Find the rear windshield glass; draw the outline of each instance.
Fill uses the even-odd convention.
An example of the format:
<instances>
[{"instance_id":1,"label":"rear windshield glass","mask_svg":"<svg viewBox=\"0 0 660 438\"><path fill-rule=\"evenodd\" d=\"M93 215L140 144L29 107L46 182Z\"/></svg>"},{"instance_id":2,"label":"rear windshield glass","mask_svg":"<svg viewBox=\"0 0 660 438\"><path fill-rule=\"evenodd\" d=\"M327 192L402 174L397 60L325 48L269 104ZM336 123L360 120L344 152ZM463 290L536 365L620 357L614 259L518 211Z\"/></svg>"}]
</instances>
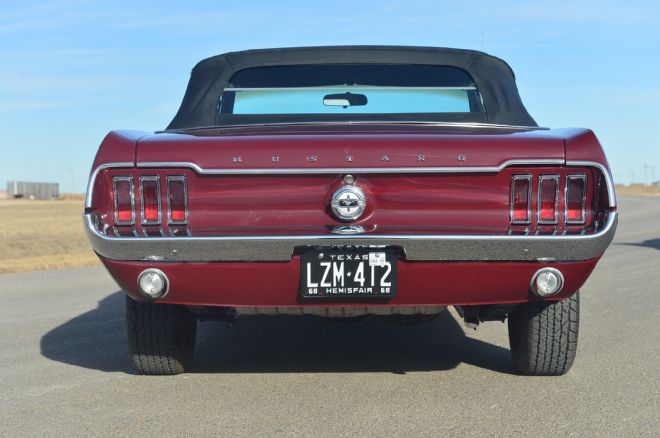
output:
<instances>
[{"instance_id":1,"label":"rear windshield glass","mask_svg":"<svg viewBox=\"0 0 660 438\"><path fill-rule=\"evenodd\" d=\"M325 64L321 65L299 65L250 68L236 72L223 92L219 104L219 114L250 115L306 114L311 115L336 114L394 114L417 113L467 113L484 112L482 99L470 75L460 68L446 66L371 64Z\"/></svg>"}]
</instances>

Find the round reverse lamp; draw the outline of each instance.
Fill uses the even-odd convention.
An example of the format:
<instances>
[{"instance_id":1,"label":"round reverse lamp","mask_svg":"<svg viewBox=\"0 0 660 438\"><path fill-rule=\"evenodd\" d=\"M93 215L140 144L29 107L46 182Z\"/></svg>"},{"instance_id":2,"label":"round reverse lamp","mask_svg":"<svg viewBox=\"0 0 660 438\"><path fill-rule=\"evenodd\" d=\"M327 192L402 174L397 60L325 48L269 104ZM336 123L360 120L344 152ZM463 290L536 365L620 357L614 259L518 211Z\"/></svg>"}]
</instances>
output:
<instances>
[{"instance_id":1,"label":"round reverse lamp","mask_svg":"<svg viewBox=\"0 0 660 438\"><path fill-rule=\"evenodd\" d=\"M560 271L554 268L542 268L536 272L532 278L531 284L532 290L537 296L544 298L557 294L563 288L564 278Z\"/></svg>"},{"instance_id":2,"label":"round reverse lamp","mask_svg":"<svg viewBox=\"0 0 660 438\"><path fill-rule=\"evenodd\" d=\"M150 299L155 299L163 297L167 293L168 285L168 281L166 275L161 271L157 269L147 269L138 275L138 287L141 293L146 297Z\"/></svg>"}]
</instances>

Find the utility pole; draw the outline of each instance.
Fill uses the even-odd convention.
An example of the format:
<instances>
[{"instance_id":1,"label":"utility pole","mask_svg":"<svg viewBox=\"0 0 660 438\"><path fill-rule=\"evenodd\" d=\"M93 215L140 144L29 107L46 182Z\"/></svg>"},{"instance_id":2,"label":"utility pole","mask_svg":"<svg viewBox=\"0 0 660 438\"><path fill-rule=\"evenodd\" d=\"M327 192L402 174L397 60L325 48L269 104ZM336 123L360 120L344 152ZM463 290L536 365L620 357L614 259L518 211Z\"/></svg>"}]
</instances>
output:
<instances>
[{"instance_id":1,"label":"utility pole","mask_svg":"<svg viewBox=\"0 0 660 438\"><path fill-rule=\"evenodd\" d=\"M647 180L649 165L646 163L645 162L643 166L644 168L644 185L647 185L648 181L648 178Z\"/></svg>"},{"instance_id":2,"label":"utility pole","mask_svg":"<svg viewBox=\"0 0 660 438\"><path fill-rule=\"evenodd\" d=\"M651 182L652 184L655 183L655 166L651 166Z\"/></svg>"}]
</instances>

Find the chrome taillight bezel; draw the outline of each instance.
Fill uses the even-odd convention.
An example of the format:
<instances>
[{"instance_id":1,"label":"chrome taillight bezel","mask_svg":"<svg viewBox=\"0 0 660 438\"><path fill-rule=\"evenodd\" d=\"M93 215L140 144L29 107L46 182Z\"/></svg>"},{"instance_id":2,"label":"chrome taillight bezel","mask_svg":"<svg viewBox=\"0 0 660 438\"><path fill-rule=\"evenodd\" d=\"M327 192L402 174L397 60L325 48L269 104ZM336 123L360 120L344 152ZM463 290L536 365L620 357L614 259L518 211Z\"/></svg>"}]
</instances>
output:
<instances>
[{"instance_id":1,"label":"chrome taillight bezel","mask_svg":"<svg viewBox=\"0 0 660 438\"><path fill-rule=\"evenodd\" d=\"M532 174L520 174L518 175L513 175L511 185L510 208L510 223L514 225L527 225L531 224L531 219L532 215L531 211L532 189ZM516 182L520 180L526 180L528 185L527 194L527 216L526 220L516 220L514 215L515 207L515 196Z\"/></svg>"},{"instance_id":2,"label":"chrome taillight bezel","mask_svg":"<svg viewBox=\"0 0 660 438\"><path fill-rule=\"evenodd\" d=\"M134 181L133 176L113 176L112 181L113 188L114 208L114 224L122 226L130 226L135 225L136 213L135 202L134 185ZM119 218L118 192L117 187L118 182L129 182L129 193L131 205L131 221L124 221Z\"/></svg>"},{"instance_id":3,"label":"chrome taillight bezel","mask_svg":"<svg viewBox=\"0 0 660 438\"><path fill-rule=\"evenodd\" d=\"M560 181L560 176L557 174L546 175L540 175L538 183L537 204L537 223L540 225L557 225L559 220L559 203ZM555 190L554 213L554 220L546 220L542 219L541 213L542 207L542 188L544 180L555 180Z\"/></svg>"},{"instance_id":4,"label":"chrome taillight bezel","mask_svg":"<svg viewBox=\"0 0 660 438\"><path fill-rule=\"evenodd\" d=\"M587 174L571 174L566 176L566 182L564 190L564 220L565 224L570 225L584 225L586 222L586 211L587 189ZM581 201L581 220L569 220L568 215L569 210L568 206L569 186L571 180L583 180L583 187Z\"/></svg>"},{"instance_id":5,"label":"chrome taillight bezel","mask_svg":"<svg viewBox=\"0 0 660 438\"><path fill-rule=\"evenodd\" d=\"M162 202L161 198L160 177L159 175L153 175L151 176L140 176L139 180L140 184L141 218L141 225L160 225L162 221ZM158 206L158 215L156 220L147 220L145 213L145 207L144 184L146 182L156 182L156 194Z\"/></svg>"},{"instance_id":6,"label":"chrome taillight bezel","mask_svg":"<svg viewBox=\"0 0 660 438\"><path fill-rule=\"evenodd\" d=\"M167 176L166 180L167 186L167 193L168 215L168 225L187 225L189 216L188 200L187 179L186 175L178 175L174 176ZM171 191L171 187L170 183L175 181L178 182L182 182L183 189L184 203L184 221L172 220L172 206Z\"/></svg>"}]
</instances>

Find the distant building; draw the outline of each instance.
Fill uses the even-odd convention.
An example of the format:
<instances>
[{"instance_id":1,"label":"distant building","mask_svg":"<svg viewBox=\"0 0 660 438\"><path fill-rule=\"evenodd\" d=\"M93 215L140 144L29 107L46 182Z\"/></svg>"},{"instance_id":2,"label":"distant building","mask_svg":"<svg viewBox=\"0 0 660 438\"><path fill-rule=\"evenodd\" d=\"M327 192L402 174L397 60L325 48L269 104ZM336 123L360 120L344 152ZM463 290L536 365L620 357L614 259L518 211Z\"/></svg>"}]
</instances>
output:
<instances>
[{"instance_id":1,"label":"distant building","mask_svg":"<svg viewBox=\"0 0 660 438\"><path fill-rule=\"evenodd\" d=\"M35 199L55 199L59 198L59 183L43 183L31 182L9 181L7 184L7 194L9 197Z\"/></svg>"},{"instance_id":2,"label":"distant building","mask_svg":"<svg viewBox=\"0 0 660 438\"><path fill-rule=\"evenodd\" d=\"M652 182L651 185L656 187L660 187L660 180L654 182Z\"/></svg>"}]
</instances>

